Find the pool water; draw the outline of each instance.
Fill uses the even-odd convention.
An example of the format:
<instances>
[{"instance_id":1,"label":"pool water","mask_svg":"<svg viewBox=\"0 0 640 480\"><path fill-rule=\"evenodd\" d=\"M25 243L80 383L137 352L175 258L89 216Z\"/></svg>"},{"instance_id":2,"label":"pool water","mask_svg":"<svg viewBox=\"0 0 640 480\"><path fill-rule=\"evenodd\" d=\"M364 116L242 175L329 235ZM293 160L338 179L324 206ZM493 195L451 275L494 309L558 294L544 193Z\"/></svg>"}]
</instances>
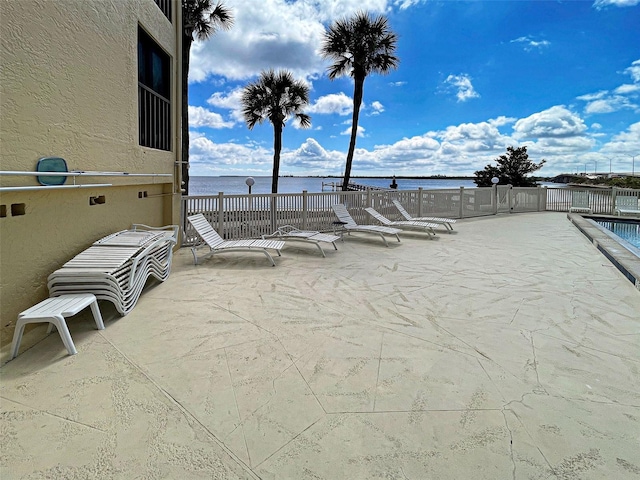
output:
<instances>
[{"instance_id":1,"label":"pool water","mask_svg":"<svg viewBox=\"0 0 640 480\"><path fill-rule=\"evenodd\" d=\"M634 246L640 249L640 222L636 221L625 221L609 220L597 219L596 222L600 225L607 229Z\"/></svg>"}]
</instances>

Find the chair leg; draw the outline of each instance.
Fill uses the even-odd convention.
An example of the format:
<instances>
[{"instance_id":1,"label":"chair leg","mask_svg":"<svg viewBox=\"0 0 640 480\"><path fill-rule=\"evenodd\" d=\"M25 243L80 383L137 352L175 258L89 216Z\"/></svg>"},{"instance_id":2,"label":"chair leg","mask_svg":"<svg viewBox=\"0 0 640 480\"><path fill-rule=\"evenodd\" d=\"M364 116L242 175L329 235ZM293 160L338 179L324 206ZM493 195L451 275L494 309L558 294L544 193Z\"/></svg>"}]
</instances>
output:
<instances>
[{"instance_id":1,"label":"chair leg","mask_svg":"<svg viewBox=\"0 0 640 480\"><path fill-rule=\"evenodd\" d=\"M54 317L52 317L52 322L55 323L63 343L68 351L69 355L74 355L78 353L73 342L65 320L62 315L57 315Z\"/></svg>"},{"instance_id":2,"label":"chair leg","mask_svg":"<svg viewBox=\"0 0 640 480\"><path fill-rule=\"evenodd\" d=\"M105 328L99 307L96 298L96 300L94 300L90 306L92 311L95 322L98 330L102 330Z\"/></svg>"},{"instance_id":3,"label":"chair leg","mask_svg":"<svg viewBox=\"0 0 640 480\"><path fill-rule=\"evenodd\" d=\"M265 248L263 251L263 252L270 261L273 267L277 266L276 265L275 262L273 258ZM279 254L279 251L278 252Z\"/></svg>"},{"instance_id":4,"label":"chair leg","mask_svg":"<svg viewBox=\"0 0 640 480\"><path fill-rule=\"evenodd\" d=\"M19 348L25 327L25 323L22 323L18 318L14 332L11 349L11 360L17 356Z\"/></svg>"}]
</instances>

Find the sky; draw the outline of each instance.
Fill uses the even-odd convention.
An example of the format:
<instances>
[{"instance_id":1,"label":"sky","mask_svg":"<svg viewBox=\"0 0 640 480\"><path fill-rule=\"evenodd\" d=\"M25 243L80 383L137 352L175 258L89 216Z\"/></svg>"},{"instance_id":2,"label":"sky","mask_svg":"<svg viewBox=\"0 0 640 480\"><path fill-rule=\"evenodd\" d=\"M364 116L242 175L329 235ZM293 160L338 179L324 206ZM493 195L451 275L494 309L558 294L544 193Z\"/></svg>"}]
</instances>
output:
<instances>
[{"instance_id":1,"label":"sky","mask_svg":"<svg viewBox=\"0 0 640 480\"><path fill-rule=\"evenodd\" d=\"M245 175L271 175L273 163L273 127L269 122L248 129L241 113L241 90L265 69L287 70L310 87L309 105L303 111L311 116L312 128L304 129L289 119L283 132L280 175L343 175L353 112L353 81L347 76L330 81L326 75L330 63L319 55L325 30L334 22L362 10L387 17L391 29L397 34L398 68L386 75L372 74L366 78L351 176L471 175L506 152L506 146L526 147L531 161L547 160L537 175L548 176L564 173L640 172L640 0L506 1L392 0L222 0L234 16L234 26L192 46L189 77L190 172L192 176Z\"/></svg>"}]
</instances>

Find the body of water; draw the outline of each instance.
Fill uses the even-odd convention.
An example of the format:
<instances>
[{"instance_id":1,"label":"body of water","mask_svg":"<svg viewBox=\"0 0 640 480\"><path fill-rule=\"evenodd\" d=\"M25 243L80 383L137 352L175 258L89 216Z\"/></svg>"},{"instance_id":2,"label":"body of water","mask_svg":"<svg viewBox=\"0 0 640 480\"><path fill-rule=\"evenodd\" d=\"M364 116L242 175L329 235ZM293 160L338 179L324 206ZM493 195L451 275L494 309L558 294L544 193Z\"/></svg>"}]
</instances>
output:
<instances>
[{"instance_id":1,"label":"body of water","mask_svg":"<svg viewBox=\"0 0 640 480\"><path fill-rule=\"evenodd\" d=\"M221 192L225 194L248 194L248 187L245 183L246 177L215 177L191 176L189 183L189 195L215 195ZM323 192L323 184L341 182L340 178L302 177L280 177L278 184L278 193L300 193L304 190L310 193ZM459 179L395 179L399 190L433 189L476 188L475 183L471 180ZM353 178L351 182L375 187L389 188L393 178ZM271 176L258 176L254 177L255 183L252 188L252 193L271 193ZM331 187L325 186L324 191L331 191Z\"/></svg>"},{"instance_id":2,"label":"body of water","mask_svg":"<svg viewBox=\"0 0 640 480\"><path fill-rule=\"evenodd\" d=\"M625 240L634 246L640 249L640 222L635 221L615 220L607 220L597 219L596 222L615 234L619 237Z\"/></svg>"}]
</instances>

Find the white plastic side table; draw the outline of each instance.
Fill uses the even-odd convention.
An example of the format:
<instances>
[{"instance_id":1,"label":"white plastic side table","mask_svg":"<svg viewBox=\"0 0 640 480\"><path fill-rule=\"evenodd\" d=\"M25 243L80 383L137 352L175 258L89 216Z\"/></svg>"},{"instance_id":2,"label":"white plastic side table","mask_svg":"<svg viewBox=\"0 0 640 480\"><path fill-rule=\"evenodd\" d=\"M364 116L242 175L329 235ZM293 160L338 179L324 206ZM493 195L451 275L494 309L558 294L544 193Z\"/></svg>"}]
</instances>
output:
<instances>
[{"instance_id":1,"label":"white plastic side table","mask_svg":"<svg viewBox=\"0 0 640 480\"><path fill-rule=\"evenodd\" d=\"M95 295L88 293L80 293L48 298L36 305L19 314L13 338L11 350L11 358L16 358L26 324L48 322L50 323L47 333L51 332L55 325L69 354L74 356L77 352L68 329L65 318L76 314L90 305L98 331L104 329L103 321Z\"/></svg>"}]
</instances>

